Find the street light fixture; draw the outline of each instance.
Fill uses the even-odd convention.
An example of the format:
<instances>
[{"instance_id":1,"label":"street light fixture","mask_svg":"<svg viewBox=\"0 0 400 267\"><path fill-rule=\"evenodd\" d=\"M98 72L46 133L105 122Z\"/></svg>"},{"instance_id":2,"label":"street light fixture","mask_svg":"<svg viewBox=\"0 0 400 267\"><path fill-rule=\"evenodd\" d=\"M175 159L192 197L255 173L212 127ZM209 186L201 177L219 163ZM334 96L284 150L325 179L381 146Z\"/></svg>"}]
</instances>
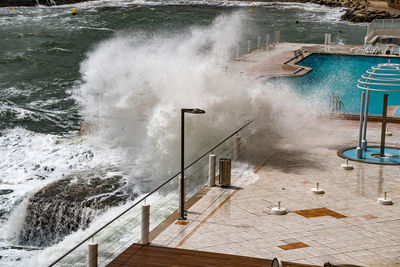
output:
<instances>
[{"instance_id":1,"label":"street light fixture","mask_svg":"<svg viewBox=\"0 0 400 267\"><path fill-rule=\"evenodd\" d=\"M180 187L180 195L179 199L180 215L179 220L186 220L185 212L184 208L185 202L185 196L184 169L184 117L185 113L194 114L204 114L205 112L206 111L196 108L194 109L181 109L181 166Z\"/></svg>"}]
</instances>

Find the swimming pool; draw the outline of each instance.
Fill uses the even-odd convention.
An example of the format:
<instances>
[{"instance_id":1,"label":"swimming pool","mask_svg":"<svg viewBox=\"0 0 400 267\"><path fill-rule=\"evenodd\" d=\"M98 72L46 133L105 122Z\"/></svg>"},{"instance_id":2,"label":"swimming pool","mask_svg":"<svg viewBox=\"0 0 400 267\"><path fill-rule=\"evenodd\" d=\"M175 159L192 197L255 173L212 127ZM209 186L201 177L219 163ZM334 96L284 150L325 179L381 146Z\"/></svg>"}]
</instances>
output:
<instances>
[{"instance_id":1,"label":"swimming pool","mask_svg":"<svg viewBox=\"0 0 400 267\"><path fill-rule=\"evenodd\" d=\"M268 83L277 84L286 84L295 90L303 97L313 99L318 104L320 104L328 110L330 97L333 92L339 95L344 104L342 111L350 113L359 113L361 104L361 90L357 88L358 80L368 69L381 63L387 63L389 58L379 57L339 55L313 54L296 64L303 66L311 67L313 70L304 76L296 77L273 78L268 80ZM371 92L369 114L382 114L383 102L383 93L379 92ZM400 93L389 93L388 101L388 105L400 105ZM390 62L400 64L400 59L395 58L391 58Z\"/></svg>"}]
</instances>

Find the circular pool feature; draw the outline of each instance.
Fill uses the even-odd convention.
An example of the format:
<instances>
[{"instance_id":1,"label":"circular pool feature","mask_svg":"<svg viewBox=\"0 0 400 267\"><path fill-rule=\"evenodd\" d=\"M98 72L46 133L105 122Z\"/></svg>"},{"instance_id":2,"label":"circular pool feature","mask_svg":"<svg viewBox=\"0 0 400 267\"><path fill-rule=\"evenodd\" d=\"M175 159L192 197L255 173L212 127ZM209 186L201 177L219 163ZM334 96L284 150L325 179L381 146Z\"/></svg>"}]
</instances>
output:
<instances>
[{"instance_id":1,"label":"circular pool feature","mask_svg":"<svg viewBox=\"0 0 400 267\"><path fill-rule=\"evenodd\" d=\"M372 157L379 158L390 158L394 156L394 155L389 153L385 153L382 157L380 154L371 154Z\"/></svg>"},{"instance_id":2,"label":"circular pool feature","mask_svg":"<svg viewBox=\"0 0 400 267\"><path fill-rule=\"evenodd\" d=\"M399 159L400 148L390 147L385 147L384 157L380 157L380 146L369 146L366 151L363 151L363 158L358 158L357 156L356 147L347 148L338 150L337 154L341 157L349 160L367 163L373 164L392 165L400 165L400 157Z\"/></svg>"}]
</instances>

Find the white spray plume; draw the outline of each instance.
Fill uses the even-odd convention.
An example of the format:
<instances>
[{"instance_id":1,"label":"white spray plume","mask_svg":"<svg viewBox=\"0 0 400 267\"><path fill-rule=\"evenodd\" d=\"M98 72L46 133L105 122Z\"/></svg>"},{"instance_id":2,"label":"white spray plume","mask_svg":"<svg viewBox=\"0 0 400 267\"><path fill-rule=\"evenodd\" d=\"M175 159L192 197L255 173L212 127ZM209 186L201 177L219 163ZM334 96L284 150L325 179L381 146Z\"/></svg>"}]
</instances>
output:
<instances>
[{"instance_id":1,"label":"white spray plume","mask_svg":"<svg viewBox=\"0 0 400 267\"><path fill-rule=\"evenodd\" d=\"M249 22L245 13L234 13L230 15L221 15L210 26L199 28L192 28L183 33L171 36L167 34L150 37L142 33L133 33L128 36L117 36L98 45L88 56L81 67L84 82L77 92L76 97L82 106L82 114L85 119L96 124L97 130L94 135L105 144L120 145L132 148L132 156L129 160L137 166L152 166L152 175L146 174L143 168L135 168L136 177L145 175L151 179L164 177L167 173L178 170L180 142L180 108L200 108L207 111L204 115L186 115L186 140L187 162L193 159L200 154L249 120L254 120L252 135L256 141L258 150L268 149L278 144L280 139L286 142L298 142L309 116L310 107L289 88L270 88L263 83L225 71L225 67L244 30Z\"/></svg>"}]
</instances>

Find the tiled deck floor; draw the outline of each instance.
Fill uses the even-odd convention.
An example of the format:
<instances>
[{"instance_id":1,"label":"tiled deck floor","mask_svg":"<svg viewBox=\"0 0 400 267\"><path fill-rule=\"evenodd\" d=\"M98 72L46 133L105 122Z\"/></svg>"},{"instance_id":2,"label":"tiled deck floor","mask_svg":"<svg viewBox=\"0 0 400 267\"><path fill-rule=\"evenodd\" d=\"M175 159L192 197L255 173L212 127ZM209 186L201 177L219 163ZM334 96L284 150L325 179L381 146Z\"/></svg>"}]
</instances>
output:
<instances>
[{"instance_id":1,"label":"tiled deck floor","mask_svg":"<svg viewBox=\"0 0 400 267\"><path fill-rule=\"evenodd\" d=\"M234 187L225 189L214 187L188 211L189 224L183 225L173 224L151 242L155 245L174 247L271 259L278 257L285 261L322 265L327 261L365 266L400 266L400 167L374 165L351 162L355 169L347 172L340 167L345 162L335 154L340 145L355 144L358 122L342 121L328 121L329 130L322 134L327 137L337 136L335 140L331 142L313 137L313 145L302 149L284 149L266 152L260 163L266 160L262 168L253 168L252 173L240 172L234 174L235 178ZM326 216L302 216L294 211L325 208L334 211ZM392 145L400 144L400 126L389 125L393 136L386 139ZM384 190L393 200L395 205L385 206L377 204L377 198L383 195ZM370 140L379 140L379 124L369 123ZM278 202L289 211L287 215L273 215L270 211ZM314 195L310 190L317 183L325 190L325 195ZM341 144L334 144L342 137ZM258 169L257 176L253 173ZM332 216L337 214L345 216Z\"/></svg>"}]
</instances>

